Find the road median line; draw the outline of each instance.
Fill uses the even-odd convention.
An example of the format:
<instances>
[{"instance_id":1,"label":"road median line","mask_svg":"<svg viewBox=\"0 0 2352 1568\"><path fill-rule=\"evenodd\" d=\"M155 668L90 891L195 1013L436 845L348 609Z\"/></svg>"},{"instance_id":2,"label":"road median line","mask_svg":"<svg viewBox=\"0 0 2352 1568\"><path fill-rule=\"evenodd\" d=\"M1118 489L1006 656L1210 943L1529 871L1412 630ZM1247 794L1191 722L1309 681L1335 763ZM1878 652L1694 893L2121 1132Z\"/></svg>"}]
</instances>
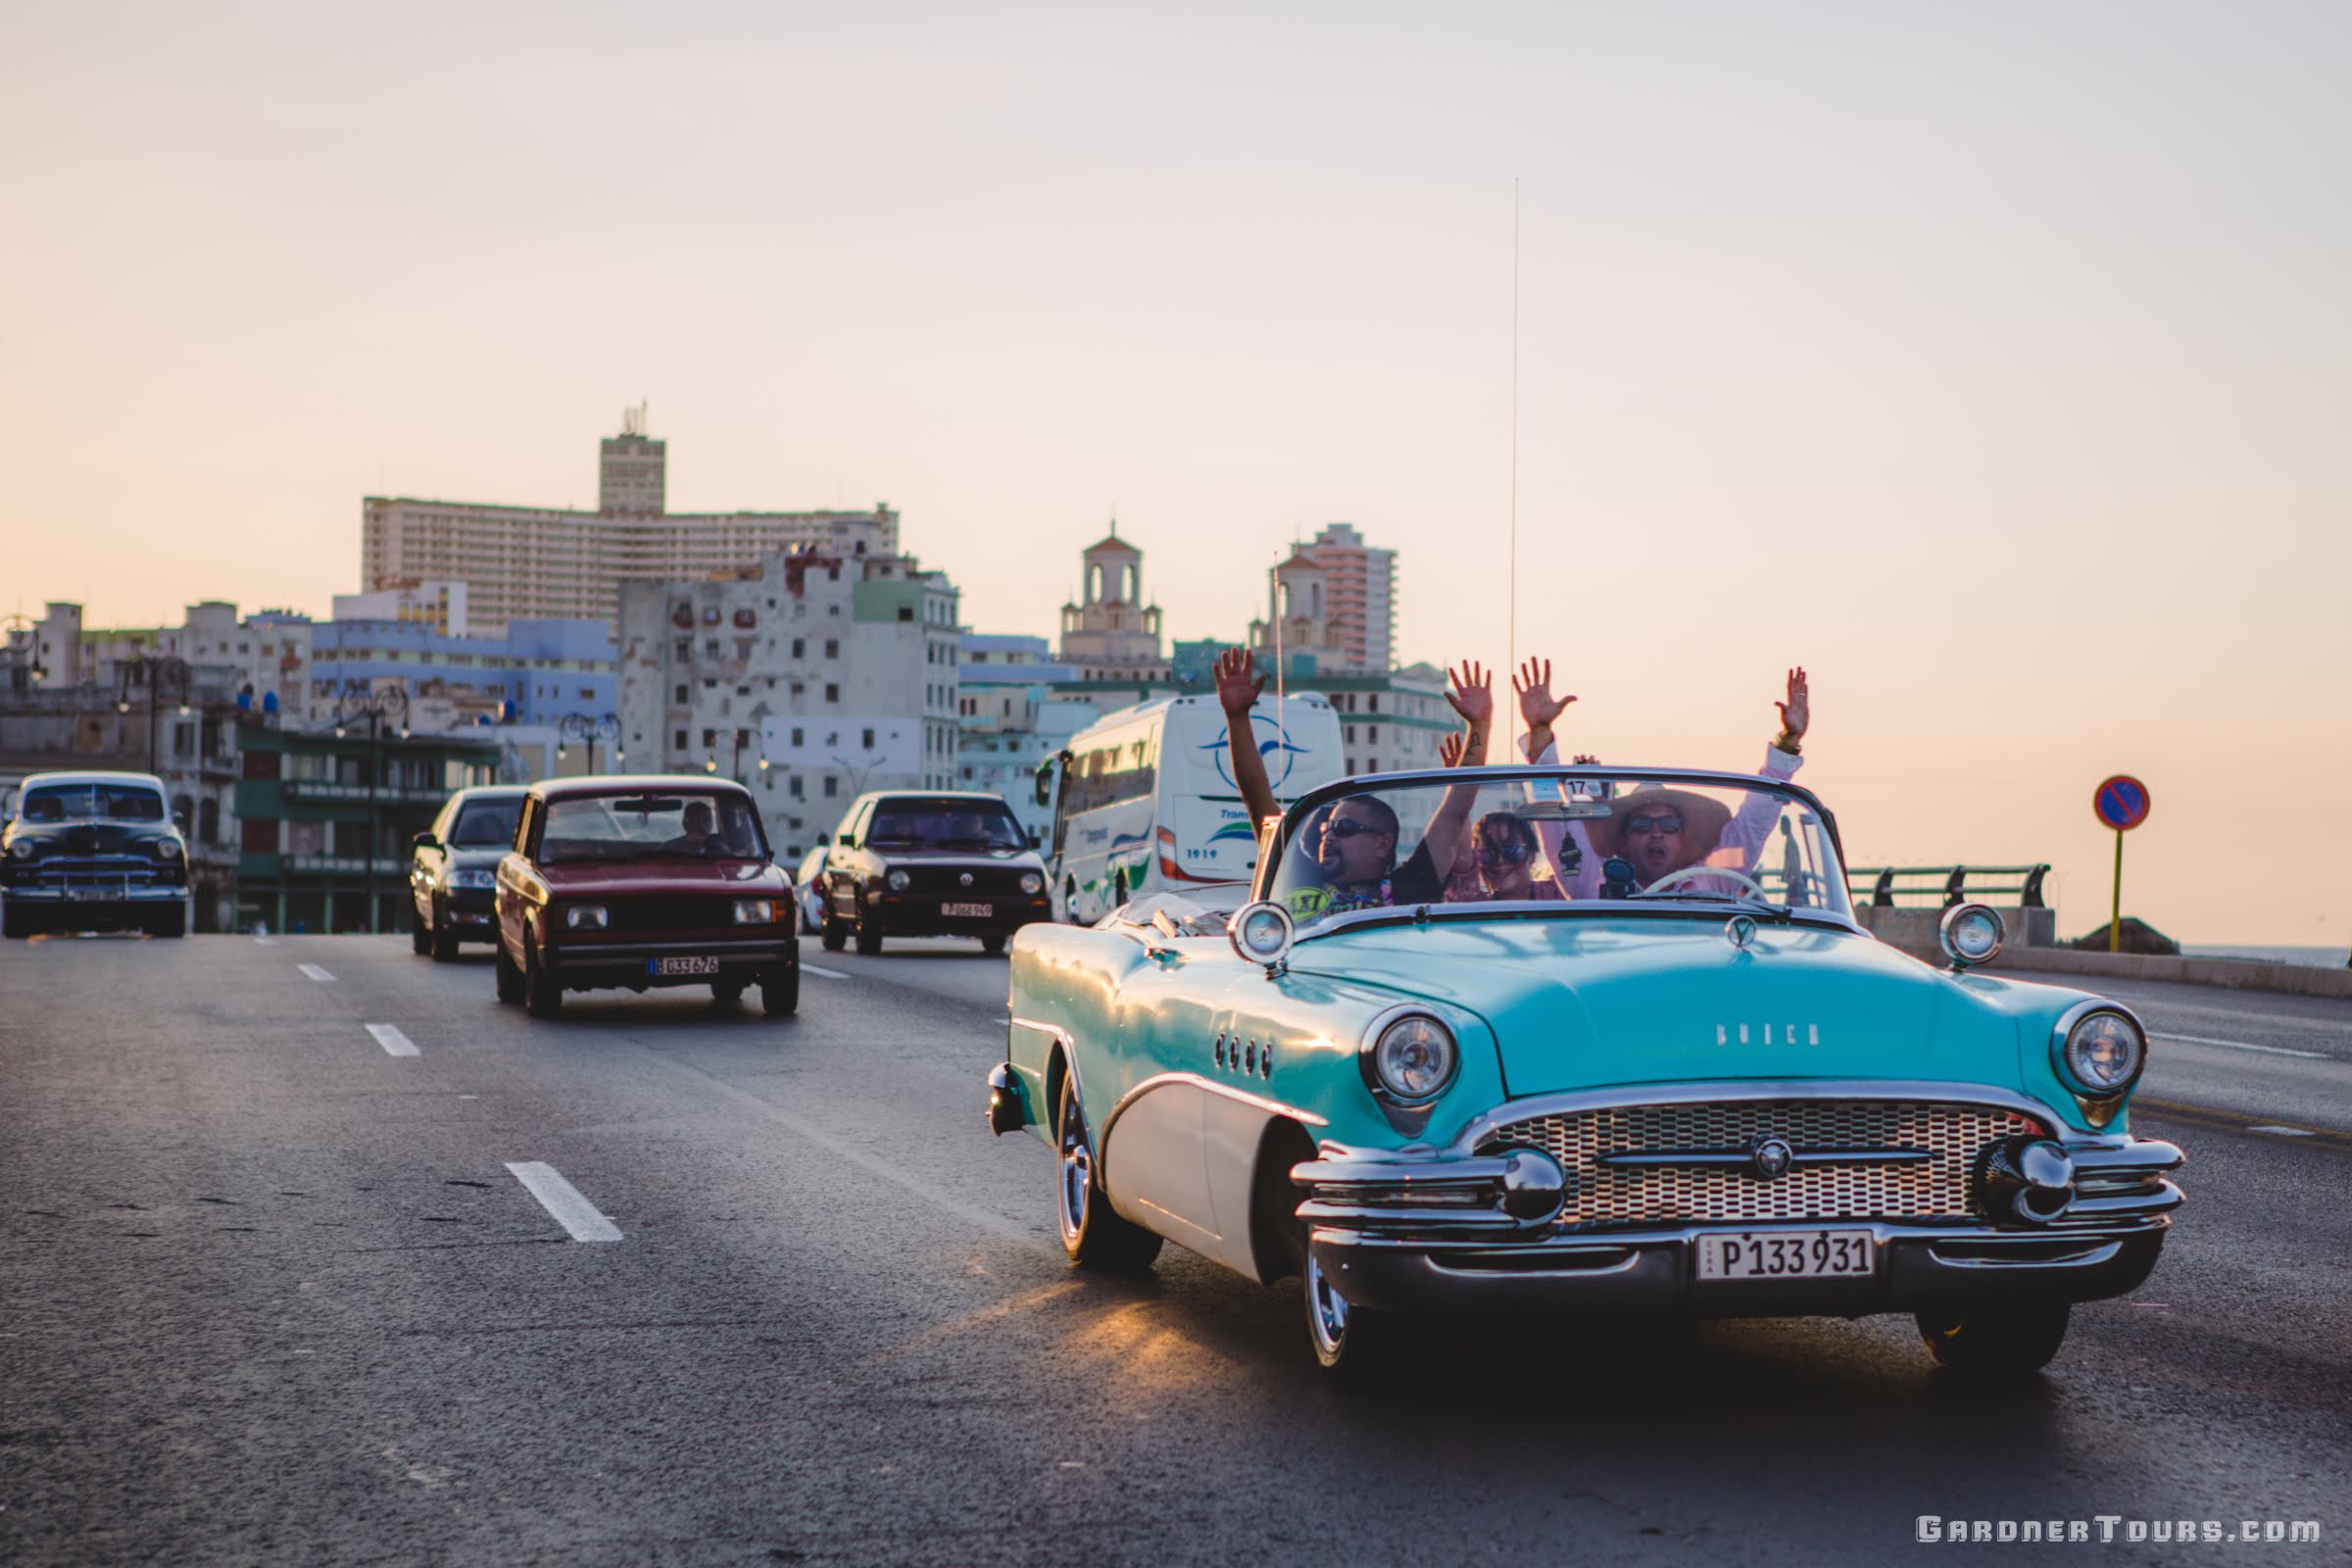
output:
<instances>
[{"instance_id":1,"label":"road median line","mask_svg":"<svg viewBox=\"0 0 2352 1568\"><path fill-rule=\"evenodd\" d=\"M506 1167L576 1242L616 1242L622 1239L622 1232L555 1168L543 1162L507 1162Z\"/></svg>"}]
</instances>

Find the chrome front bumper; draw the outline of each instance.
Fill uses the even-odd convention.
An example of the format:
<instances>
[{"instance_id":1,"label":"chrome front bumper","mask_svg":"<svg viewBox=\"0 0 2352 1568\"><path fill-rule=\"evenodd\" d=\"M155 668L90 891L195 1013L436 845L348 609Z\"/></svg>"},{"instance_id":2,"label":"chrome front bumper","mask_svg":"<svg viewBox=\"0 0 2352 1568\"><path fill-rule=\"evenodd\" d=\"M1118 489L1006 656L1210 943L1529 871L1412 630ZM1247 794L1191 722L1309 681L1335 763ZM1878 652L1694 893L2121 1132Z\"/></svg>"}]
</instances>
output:
<instances>
[{"instance_id":1,"label":"chrome front bumper","mask_svg":"<svg viewBox=\"0 0 2352 1568\"><path fill-rule=\"evenodd\" d=\"M1980 1301L2078 1301L2116 1296L2136 1288L2152 1271L2182 1190L2164 1175L2182 1161L2172 1144L2121 1137L2075 1136L2062 1141L2076 1170L2076 1200L2062 1218L2039 1226L1966 1218L1924 1221L1834 1218L1694 1224L1561 1225L1556 1204L1530 1195L1544 1179L1503 1152L1355 1151L1332 1145L1291 1173L1307 1196L1298 1207L1318 1262L1350 1302L1389 1311L1673 1312L1698 1316L1858 1315ZM1799 1279L1700 1280L1695 1267L1698 1238L1709 1233L1791 1233L1869 1230L1876 1265L1869 1276Z\"/></svg>"},{"instance_id":2,"label":"chrome front bumper","mask_svg":"<svg viewBox=\"0 0 2352 1568\"><path fill-rule=\"evenodd\" d=\"M0 889L0 900L16 902L23 906L92 907L101 908L111 905L171 903L187 899L189 890L184 884L84 883L68 886L29 884L10 885Z\"/></svg>"}]
</instances>

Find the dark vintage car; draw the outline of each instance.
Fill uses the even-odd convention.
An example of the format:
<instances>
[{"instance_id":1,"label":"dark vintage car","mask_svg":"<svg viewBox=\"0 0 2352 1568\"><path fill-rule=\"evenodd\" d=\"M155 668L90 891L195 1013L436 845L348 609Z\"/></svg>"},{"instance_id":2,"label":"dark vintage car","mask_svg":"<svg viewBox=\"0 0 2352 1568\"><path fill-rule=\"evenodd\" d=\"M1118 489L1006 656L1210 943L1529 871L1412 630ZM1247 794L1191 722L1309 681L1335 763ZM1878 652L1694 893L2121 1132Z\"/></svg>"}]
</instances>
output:
<instances>
[{"instance_id":1,"label":"dark vintage car","mask_svg":"<svg viewBox=\"0 0 2352 1568\"><path fill-rule=\"evenodd\" d=\"M10 817L0 834L0 926L11 939L45 931L141 930L160 937L182 938L188 926L187 846L167 809L163 783L153 774L105 771L54 771L28 775L18 792Z\"/></svg>"},{"instance_id":2,"label":"dark vintage car","mask_svg":"<svg viewBox=\"0 0 2352 1568\"><path fill-rule=\"evenodd\" d=\"M519 786L466 789L451 796L427 831L414 839L411 870L413 951L444 962L457 956L460 942L492 942L497 864L514 844L524 792Z\"/></svg>"},{"instance_id":3,"label":"dark vintage car","mask_svg":"<svg viewBox=\"0 0 2352 1568\"><path fill-rule=\"evenodd\" d=\"M978 937L989 954L1002 953L1012 931L1053 916L1044 864L1008 806L993 793L932 792L871 792L856 800L827 844L824 948L838 952L854 938L858 954L876 955L887 935L965 935Z\"/></svg>"},{"instance_id":4,"label":"dark vintage car","mask_svg":"<svg viewBox=\"0 0 2352 1568\"><path fill-rule=\"evenodd\" d=\"M498 861L495 895L497 993L501 1002L525 1004L533 1017L555 1016L566 991L708 985L721 1003L732 1003L757 984L767 1015L787 1015L797 1008L799 977L796 907L789 876L775 864L753 796L734 782L697 776L605 776L541 782L525 791L514 848Z\"/></svg>"}]
</instances>

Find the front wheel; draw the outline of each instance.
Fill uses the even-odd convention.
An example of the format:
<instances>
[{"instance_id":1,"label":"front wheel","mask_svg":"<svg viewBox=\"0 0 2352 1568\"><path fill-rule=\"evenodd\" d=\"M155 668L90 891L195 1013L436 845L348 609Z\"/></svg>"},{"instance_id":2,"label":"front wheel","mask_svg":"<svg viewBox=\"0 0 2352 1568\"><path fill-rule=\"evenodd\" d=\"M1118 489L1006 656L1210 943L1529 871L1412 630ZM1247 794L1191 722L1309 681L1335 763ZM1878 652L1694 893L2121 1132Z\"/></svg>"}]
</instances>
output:
<instances>
[{"instance_id":1,"label":"front wheel","mask_svg":"<svg viewBox=\"0 0 2352 1568\"><path fill-rule=\"evenodd\" d=\"M24 939L32 935L32 923L29 913L11 907L0 907L0 934L11 940Z\"/></svg>"},{"instance_id":2,"label":"front wheel","mask_svg":"<svg viewBox=\"0 0 2352 1568\"><path fill-rule=\"evenodd\" d=\"M1060 1085L1056 1116L1058 1162L1056 1190L1058 1228L1066 1255L1080 1267L1110 1273L1139 1272L1153 1263L1163 1240L1114 1212L1097 1176L1091 1142L1076 1092L1075 1075L1065 1070Z\"/></svg>"},{"instance_id":3,"label":"front wheel","mask_svg":"<svg viewBox=\"0 0 2352 1568\"><path fill-rule=\"evenodd\" d=\"M445 906L436 901L432 907L432 920L429 945L430 956L435 962L454 962L459 956L459 938Z\"/></svg>"},{"instance_id":4,"label":"front wheel","mask_svg":"<svg viewBox=\"0 0 2352 1568\"><path fill-rule=\"evenodd\" d=\"M871 926L861 918L855 929L855 949L858 954L864 956L878 956L883 951L883 936L880 930Z\"/></svg>"},{"instance_id":5,"label":"front wheel","mask_svg":"<svg viewBox=\"0 0 2352 1568\"><path fill-rule=\"evenodd\" d=\"M426 956L430 950L431 936L424 914L413 903L411 931L413 956Z\"/></svg>"},{"instance_id":6,"label":"front wheel","mask_svg":"<svg viewBox=\"0 0 2352 1568\"><path fill-rule=\"evenodd\" d=\"M800 989L800 967L796 954L765 976L760 984L762 1009L765 1015L772 1017L790 1015L797 1011Z\"/></svg>"},{"instance_id":7,"label":"front wheel","mask_svg":"<svg viewBox=\"0 0 2352 1568\"><path fill-rule=\"evenodd\" d=\"M494 935L495 972L497 1000L502 1004L512 1004L523 1002L525 993L524 977L521 971L509 956L502 935Z\"/></svg>"},{"instance_id":8,"label":"front wheel","mask_svg":"<svg viewBox=\"0 0 2352 1568\"><path fill-rule=\"evenodd\" d=\"M537 945L526 938L524 953L524 1001L527 1013L534 1018L550 1019L560 1015L564 1000L561 984L547 968Z\"/></svg>"},{"instance_id":9,"label":"front wheel","mask_svg":"<svg viewBox=\"0 0 2352 1568\"><path fill-rule=\"evenodd\" d=\"M1007 939L1003 933L984 936L980 939L984 953L991 956L1002 956L1005 951Z\"/></svg>"},{"instance_id":10,"label":"front wheel","mask_svg":"<svg viewBox=\"0 0 2352 1568\"><path fill-rule=\"evenodd\" d=\"M1357 1387L1379 1378L1394 1366L1402 1337L1397 1319L1348 1301L1319 1263L1310 1245L1305 1248L1302 1292L1310 1347L1320 1367L1336 1382Z\"/></svg>"},{"instance_id":11,"label":"front wheel","mask_svg":"<svg viewBox=\"0 0 2352 1568\"><path fill-rule=\"evenodd\" d=\"M159 938L172 939L184 937L186 929L186 907L182 905L175 904L166 911L155 916L149 928L150 934Z\"/></svg>"},{"instance_id":12,"label":"front wheel","mask_svg":"<svg viewBox=\"0 0 2352 1568\"><path fill-rule=\"evenodd\" d=\"M822 923L820 929L820 943L825 952L841 953L847 945L848 931L846 924L828 916Z\"/></svg>"},{"instance_id":13,"label":"front wheel","mask_svg":"<svg viewBox=\"0 0 2352 1568\"><path fill-rule=\"evenodd\" d=\"M1938 1366L1955 1372L1996 1377L2021 1377L2040 1370L2052 1360L2063 1343L2070 1321L2071 1305L2062 1302L2048 1305L1923 1311L1915 1314L1923 1342Z\"/></svg>"}]
</instances>

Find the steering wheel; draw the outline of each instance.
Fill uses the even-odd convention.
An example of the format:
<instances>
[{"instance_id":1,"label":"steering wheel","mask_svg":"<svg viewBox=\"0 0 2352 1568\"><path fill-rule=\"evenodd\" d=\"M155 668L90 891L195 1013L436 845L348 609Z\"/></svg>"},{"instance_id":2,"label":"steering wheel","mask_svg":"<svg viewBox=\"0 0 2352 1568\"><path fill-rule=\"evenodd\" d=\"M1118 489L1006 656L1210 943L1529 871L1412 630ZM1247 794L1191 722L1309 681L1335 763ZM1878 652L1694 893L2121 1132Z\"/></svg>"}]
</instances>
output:
<instances>
[{"instance_id":1,"label":"steering wheel","mask_svg":"<svg viewBox=\"0 0 2352 1568\"><path fill-rule=\"evenodd\" d=\"M1730 868L1703 864L1687 867L1670 873L1638 892L1634 897L1644 897L1658 894L1689 880L1703 878L1728 878L1741 885L1759 902L1770 904L1770 900L1761 884L1745 874Z\"/></svg>"}]
</instances>

